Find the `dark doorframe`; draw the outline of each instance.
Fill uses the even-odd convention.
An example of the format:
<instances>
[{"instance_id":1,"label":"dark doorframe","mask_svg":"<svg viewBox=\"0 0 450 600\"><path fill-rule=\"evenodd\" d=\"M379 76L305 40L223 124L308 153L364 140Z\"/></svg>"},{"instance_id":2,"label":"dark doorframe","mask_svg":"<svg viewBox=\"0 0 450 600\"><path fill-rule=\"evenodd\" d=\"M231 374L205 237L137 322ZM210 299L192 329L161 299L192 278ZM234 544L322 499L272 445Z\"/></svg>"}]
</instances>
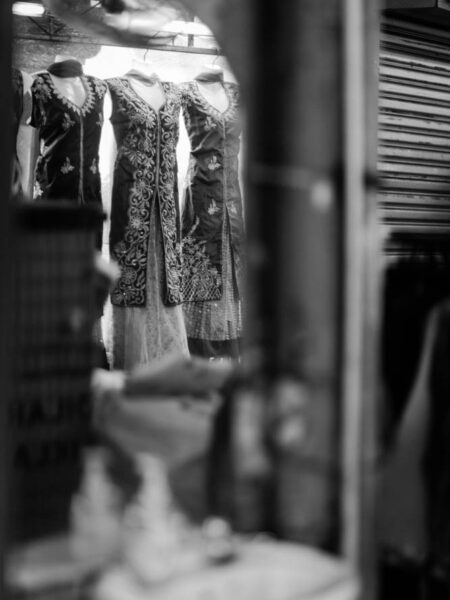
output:
<instances>
[{"instance_id":1,"label":"dark doorframe","mask_svg":"<svg viewBox=\"0 0 450 600\"><path fill-rule=\"evenodd\" d=\"M10 400L10 382L11 370L9 344L11 334L12 296L11 274L13 258L11 248L12 233L11 228L11 213L10 196L12 144L13 138L11 112L12 105L10 84L11 78L12 32L12 23L11 0L1 0L0 5L0 81L2 81L2 92L0 96L0 113L2 120L0 140L0 277L1 284L0 289L0 387L1 391L0 400L0 555L1 565L0 598L5 598L6 591L4 585L4 559L7 546L7 492L8 488L7 457L7 437L8 433L6 421L7 408Z\"/></svg>"}]
</instances>

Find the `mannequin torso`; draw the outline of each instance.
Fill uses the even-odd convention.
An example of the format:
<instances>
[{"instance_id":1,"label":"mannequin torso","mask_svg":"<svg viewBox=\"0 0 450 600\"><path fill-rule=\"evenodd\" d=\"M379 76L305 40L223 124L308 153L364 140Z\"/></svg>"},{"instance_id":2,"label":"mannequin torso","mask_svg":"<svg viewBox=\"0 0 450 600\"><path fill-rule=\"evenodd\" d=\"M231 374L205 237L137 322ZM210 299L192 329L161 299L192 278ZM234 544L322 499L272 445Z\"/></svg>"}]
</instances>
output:
<instances>
[{"instance_id":1,"label":"mannequin torso","mask_svg":"<svg viewBox=\"0 0 450 600\"><path fill-rule=\"evenodd\" d=\"M125 76L128 80L130 85L134 92L152 108L155 112L159 111L166 101L166 97L158 75L153 72L149 64L144 61L138 60L133 60L131 68Z\"/></svg>"},{"instance_id":2,"label":"mannequin torso","mask_svg":"<svg viewBox=\"0 0 450 600\"><path fill-rule=\"evenodd\" d=\"M221 81L213 82L196 81L196 85L197 85L200 93L209 104L220 113L224 113L229 106L229 97Z\"/></svg>"},{"instance_id":3,"label":"mannequin torso","mask_svg":"<svg viewBox=\"0 0 450 600\"><path fill-rule=\"evenodd\" d=\"M56 76L55 74L51 73L50 74L51 81L58 92L73 104L79 108L81 108L86 100L87 94L86 87L81 76L65 77ZM57 55L55 58L55 64L61 63L67 60L77 60L72 57Z\"/></svg>"},{"instance_id":4,"label":"mannequin torso","mask_svg":"<svg viewBox=\"0 0 450 600\"><path fill-rule=\"evenodd\" d=\"M158 80L150 80L147 82L136 77L132 73L127 75L130 85L137 95L142 99L152 108L157 112L164 105L166 98L163 90Z\"/></svg>"},{"instance_id":5,"label":"mannequin torso","mask_svg":"<svg viewBox=\"0 0 450 600\"><path fill-rule=\"evenodd\" d=\"M222 114L226 112L230 105L230 99L225 86L224 85L224 74L222 68L214 64L208 64L203 67L202 72L197 75L194 81L198 92L208 104L218 112Z\"/></svg>"},{"instance_id":6,"label":"mannequin torso","mask_svg":"<svg viewBox=\"0 0 450 600\"><path fill-rule=\"evenodd\" d=\"M81 78L82 77L58 77L52 74L50 76L53 83L58 92L73 104L80 108L82 107L86 99L87 93L86 88Z\"/></svg>"}]
</instances>

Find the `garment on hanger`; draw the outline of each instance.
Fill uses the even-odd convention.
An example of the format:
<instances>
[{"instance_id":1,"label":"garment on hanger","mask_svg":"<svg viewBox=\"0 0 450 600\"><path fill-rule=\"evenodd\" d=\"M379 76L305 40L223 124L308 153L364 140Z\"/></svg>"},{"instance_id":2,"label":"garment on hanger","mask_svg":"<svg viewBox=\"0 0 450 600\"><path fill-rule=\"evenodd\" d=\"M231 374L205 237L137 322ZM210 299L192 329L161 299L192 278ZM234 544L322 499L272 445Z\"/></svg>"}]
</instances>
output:
<instances>
[{"instance_id":1,"label":"garment on hanger","mask_svg":"<svg viewBox=\"0 0 450 600\"><path fill-rule=\"evenodd\" d=\"M119 264L121 275L111 294L112 310L112 344L111 351L113 368L129 368L147 363L172 353L188 354L186 335L181 307L181 274L180 227L177 180L176 146L178 141L181 95L177 86L169 82L152 82L162 88L164 103L155 109L134 90L131 72L129 77L107 79L112 101L111 120L117 145L117 157L115 162L111 209L110 246L111 257Z\"/></svg>"},{"instance_id":2,"label":"garment on hanger","mask_svg":"<svg viewBox=\"0 0 450 600\"><path fill-rule=\"evenodd\" d=\"M238 158L241 130L238 86L231 83L221 83L228 98L228 104L222 112L214 107L202 93L197 80L182 85L184 118L191 145L191 150L182 220L183 242L183 308L191 352L208 357L238 356L241 333L241 277L243 230L243 211L238 175ZM221 72L206 75L208 81L222 82ZM204 83L204 78L200 74L199 80Z\"/></svg>"},{"instance_id":3,"label":"garment on hanger","mask_svg":"<svg viewBox=\"0 0 450 600\"><path fill-rule=\"evenodd\" d=\"M81 65L78 61L68 60L50 66L47 72L42 72L37 75L32 85L32 115L30 125L39 129L40 151L36 167L34 198L38 200L68 200L82 204L95 203L101 205L101 193L99 169L99 151L100 137L103 120L103 101L106 90L106 84L97 78L83 74ZM78 105L62 94L52 78L52 74L61 78L79 77L86 93L83 105Z\"/></svg>"}]
</instances>

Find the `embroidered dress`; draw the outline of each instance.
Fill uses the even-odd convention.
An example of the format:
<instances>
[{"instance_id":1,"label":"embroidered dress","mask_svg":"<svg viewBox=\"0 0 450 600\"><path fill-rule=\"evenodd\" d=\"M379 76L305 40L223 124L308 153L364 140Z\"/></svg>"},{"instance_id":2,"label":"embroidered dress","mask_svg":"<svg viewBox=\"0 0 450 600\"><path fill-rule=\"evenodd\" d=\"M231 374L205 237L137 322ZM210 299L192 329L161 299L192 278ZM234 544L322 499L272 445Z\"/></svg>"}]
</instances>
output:
<instances>
[{"instance_id":1,"label":"embroidered dress","mask_svg":"<svg viewBox=\"0 0 450 600\"><path fill-rule=\"evenodd\" d=\"M191 152L182 220L183 242L183 307L190 351L208 357L237 356L242 327L240 295L243 230L243 215L241 195L238 177L238 158L241 131L238 90L237 85L230 83L223 83L228 99L228 107L222 112L214 108L203 96L196 81L183 84L183 113L191 145Z\"/></svg>"},{"instance_id":2,"label":"embroidered dress","mask_svg":"<svg viewBox=\"0 0 450 600\"><path fill-rule=\"evenodd\" d=\"M107 88L104 82L92 76L82 75L80 77L86 91L86 97L82 106L78 106L61 94L55 85L50 74L45 71L36 76L31 88L32 96L32 115L30 124L39 129L40 150L36 167L34 197L37 200L67 200L82 204L94 203L101 206L101 186L98 166L99 158L98 154L103 117L103 100Z\"/></svg>"},{"instance_id":3,"label":"embroidered dress","mask_svg":"<svg viewBox=\"0 0 450 600\"><path fill-rule=\"evenodd\" d=\"M121 275L111 295L112 311L112 345L110 352L113 368L129 368L147 363L172 353L189 354L181 306L181 270L180 219L178 201L176 147L178 139L181 96L177 87L172 83L160 82L166 100L159 110L155 110L135 92L127 77L107 79L111 95L113 109L111 119L117 144L117 155L115 164L111 208L110 253L121 269Z\"/></svg>"}]
</instances>

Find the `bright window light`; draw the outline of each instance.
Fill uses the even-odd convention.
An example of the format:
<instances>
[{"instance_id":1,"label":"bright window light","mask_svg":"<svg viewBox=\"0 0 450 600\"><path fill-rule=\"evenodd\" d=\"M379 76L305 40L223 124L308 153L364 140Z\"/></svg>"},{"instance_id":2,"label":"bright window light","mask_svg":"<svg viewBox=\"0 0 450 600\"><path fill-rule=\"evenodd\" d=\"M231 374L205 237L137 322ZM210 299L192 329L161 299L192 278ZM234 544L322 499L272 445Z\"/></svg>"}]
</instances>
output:
<instances>
[{"instance_id":1,"label":"bright window light","mask_svg":"<svg viewBox=\"0 0 450 600\"><path fill-rule=\"evenodd\" d=\"M19 2L14 2L12 9L13 14L19 16L35 17L39 17L43 15L46 9L41 4L32 2Z\"/></svg>"}]
</instances>

